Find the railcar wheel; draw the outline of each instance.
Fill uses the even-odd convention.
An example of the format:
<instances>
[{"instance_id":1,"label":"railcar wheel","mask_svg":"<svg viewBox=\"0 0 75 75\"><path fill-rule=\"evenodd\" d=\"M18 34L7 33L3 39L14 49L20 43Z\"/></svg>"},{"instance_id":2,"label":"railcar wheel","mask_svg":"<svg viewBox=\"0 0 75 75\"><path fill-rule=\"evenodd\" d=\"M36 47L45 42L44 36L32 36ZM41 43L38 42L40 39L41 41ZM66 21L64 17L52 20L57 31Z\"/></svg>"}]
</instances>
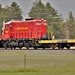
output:
<instances>
[{"instance_id":1,"label":"railcar wheel","mask_svg":"<svg viewBox=\"0 0 75 75\"><path fill-rule=\"evenodd\" d=\"M41 47L44 49L47 47L44 45Z\"/></svg>"},{"instance_id":2,"label":"railcar wheel","mask_svg":"<svg viewBox=\"0 0 75 75\"><path fill-rule=\"evenodd\" d=\"M69 49L70 49L70 47L66 48Z\"/></svg>"},{"instance_id":3,"label":"railcar wheel","mask_svg":"<svg viewBox=\"0 0 75 75\"><path fill-rule=\"evenodd\" d=\"M55 49L55 47L56 46L52 45L52 49Z\"/></svg>"},{"instance_id":4,"label":"railcar wheel","mask_svg":"<svg viewBox=\"0 0 75 75\"><path fill-rule=\"evenodd\" d=\"M53 50L56 50L54 49L56 48L52 47Z\"/></svg>"},{"instance_id":5,"label":"railcar wheel","mask_svg":"<svg viewBox=\"0 0 75 75\"><path fill-rule=\"evenodd\" d=\"M70 49L69 45L68 47L65 48Z\"/></svg>"},{"instance_id":6,"label":"railcar wheel","mask_svg":"<svg viewBox=\"0 0 75 75\"><path fill-rule=\"evenodd\" d=\"M51 46L53 50L54 48L54 51L57 46L57 44L53 44Z\"/></svg>"},{"instance_id":7,"label":"railcar wheel","mask_svg":"<svg viewBox=\"0 0 75 75\"><path fill-rule=\"evenodd\" d=\"M64 49L64 47L61 47L61 49Z\"/></svg>"},{"instance_id":8,"label":"railcar wheel","mask_svg":"<svg viewBox=\"0 0 75 75\"><path fill-rule=\"evenodd\" d=\"M66 46L67 49L70 49L70 45L68 43Z\"/></svg>"},{"instance_id":9,"label":"railcar wheel","mask_svg":"<svg viewBox=\"0 0 75 75\"><path fill-rule=\"evenodd\" d=\"M10 48L13 49L13 47Z\"/></svg>"},{"instance_id":10,"label":"railcar wheel","mask_svg":"<svg viewBox=\"0 0 75 75\"><path fill-rule=\"evenodd\" d=\"M61 49L61 44L58 44L58 49Z\"/></svg>"},{"instance_id":11,"label":"railcar wheel","mask_svg":"<svg viewBox=\"0 0 75 75\"><path fill-rule=\"evenodd\" d=\"M26 44L25 42L25 46L28 50L29 48L30 43L28 41Z\"/></svg>"}]
</instances>

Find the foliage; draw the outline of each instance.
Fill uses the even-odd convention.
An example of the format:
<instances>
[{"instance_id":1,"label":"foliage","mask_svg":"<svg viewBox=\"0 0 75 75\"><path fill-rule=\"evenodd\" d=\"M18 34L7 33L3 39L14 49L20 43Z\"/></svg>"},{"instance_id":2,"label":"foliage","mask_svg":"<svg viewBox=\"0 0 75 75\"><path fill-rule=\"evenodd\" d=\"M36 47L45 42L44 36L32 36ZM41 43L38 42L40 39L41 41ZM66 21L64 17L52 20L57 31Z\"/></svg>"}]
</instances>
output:
<instances>
[{"instance_id":1,"label":"foliage","mask_svg":"<svg viewBox=\"0 0 75 75\"><path fill-rule=\"evenodd\" d=\"M32 17L37 19L38 18L42 19L42 18L46 20L47 20L48 24L48 26L50 29L51 30L47 29L50 31L48 32L53 32L53 36L54 34L56 38L58 38L63 37L61 32L62 28L61 29L63 20L62 15L58 15L57 9L56 11L54 8L54 6L53 8L49 2L45 3L47 4L45 6L41 1L41 0L36 1L38 0L35 1L37 2L34 2L32 7L29 13L29 17Z\"/></svg>"},{"instance_id":2,"label":"foliage","mask_svg":"<svg viewBox=\"0 0 75 75\"><path fill-rule=\"evenodd\" d=\"M42 18L46 20L47 20L48 24L47 26L48 30L47 28L48 32L52 32L56 39L57 38L65 38L70 39L68 38L72 39L75 38L75 33L74 35L75 31L75 22L74 15L73 17L71 10L68 15L69 16L67 20L66 21L65 23L61 14L58 15L58 13L56 9L54 9L54 6L53 8L49 2L46 3L46 5L41 2L43 1L39 0L36 0L36 2L34 2L30 11L29 12L29 17L32 17L37 19L38 18L42 19Z\"/></svg>"},{"instance_id":3,"label":"foliage","mask_svg":"<svg viewBox=\"0 0 75 75\"><path fill-rule=\"evenodd\" d=\"M35 1L37 2L34 2L32 7L29 13L29 16L34 18L39 19L44 18L44 13L43 12L45 11L45 7L43 3L42 4L41 0L38 1L40 2Z\"/></svg>"},{"instance_id":4,"label":"foliage","mask_svg":"<svg viewBox=\"0 0 75 75\"><path fill-rule=\"evenodd\" d=\"M67 30L66 28L67 32L67 36L66 34L67 38L72 38L70 39L75 38L75 21L71 11L70 11L68 15L69 15L69 18L68 18L66 23L67 27L66 26Z\"/></svg>"},{"instance_id":5,"label":"foliage","mask_svg":"<svg viewBox=\"0 0 75 75\"><path fill-rule=\"evenodd\" d=\"M21 20L23 18L22 15L22 11L19 5L18 6L16 2L12 2L11 6L7 6L4 8L6 12L5 14L7 18L7 20L15 19L16 20Z\"/></svg>"},{"instance_id":6,"label":"foliage","mask_svg":"<svg viewBox=\"0 0 75 75\"><path fill-rule=\"evenodd\" d=\"M13 20L11 19L18 20L22 20L23 16L22 18L22 11L20 7L16 2L12 2L11 6L7 6L3 8L1 4L0 7L0 32L1 30L1 29L3 21L7 22L8 21Z\"/></svg>"}]
</instances>

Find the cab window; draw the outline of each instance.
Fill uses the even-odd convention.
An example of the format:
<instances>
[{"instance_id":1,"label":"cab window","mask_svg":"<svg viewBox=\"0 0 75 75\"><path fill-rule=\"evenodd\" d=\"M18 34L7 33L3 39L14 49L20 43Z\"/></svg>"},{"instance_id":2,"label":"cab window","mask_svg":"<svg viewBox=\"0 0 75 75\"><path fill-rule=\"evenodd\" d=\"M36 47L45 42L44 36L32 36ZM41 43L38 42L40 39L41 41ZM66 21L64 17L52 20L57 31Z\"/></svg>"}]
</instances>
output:
<instances>
[{"instance_id":1,"label":"cab window","mask_svg":"<svg viewBox=\"0 0 75 75\"><path fill-rule=\"evenodd\" d=\"M7 26L6 24L5 29L8 29L8 25Z\"/></svg>"}]
</instances>

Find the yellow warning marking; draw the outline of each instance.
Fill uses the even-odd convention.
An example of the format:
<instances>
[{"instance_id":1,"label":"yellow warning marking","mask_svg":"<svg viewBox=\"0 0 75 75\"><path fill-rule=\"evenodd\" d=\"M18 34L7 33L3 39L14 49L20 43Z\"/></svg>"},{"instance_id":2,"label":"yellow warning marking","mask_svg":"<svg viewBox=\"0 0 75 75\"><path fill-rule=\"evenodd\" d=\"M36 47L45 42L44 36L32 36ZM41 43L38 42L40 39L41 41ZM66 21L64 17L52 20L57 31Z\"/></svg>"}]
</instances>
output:
<instances>
[{"instance_id":1,"label":"yellow warning marking","mask_svg":"<svg viewBox=\"0 0 75 75\"><path fill-rule=\"evenodd\" d=\"M67 40L67 43L75 43L75 39L73 40L74 39L70 40Z\"/></svg>"},{"instance_id":2,"label":"yellow warning marking","mask_svg":"<svg viewBox=\"0 0 75 75\"><path fill-rule=\"evenodd\" d=\"M39 40L39 43L58 43L58 40Z\"/></svg>"}]
</instances>

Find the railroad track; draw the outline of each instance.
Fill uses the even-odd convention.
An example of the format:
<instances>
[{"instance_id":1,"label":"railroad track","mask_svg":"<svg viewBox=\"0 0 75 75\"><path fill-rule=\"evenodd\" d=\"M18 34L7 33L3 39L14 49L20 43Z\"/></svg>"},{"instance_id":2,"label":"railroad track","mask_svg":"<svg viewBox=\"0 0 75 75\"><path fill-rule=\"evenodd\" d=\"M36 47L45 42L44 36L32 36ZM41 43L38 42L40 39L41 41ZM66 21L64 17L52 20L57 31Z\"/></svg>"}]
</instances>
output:
<instances>
[{"instance_id":1,"label":"railroad track","mask_svg":"<svg viewBox=\"0 0 75 75\"><path fill-rule=\"evenodd\" d=\"M75 46L74 48L66 49L68 48L60 49L56 48L56 49L47 48L43 49L42 48L34 49L32 48L28 49L24 48L20 49L19 48L13 49L7 48L9 49L0 48L0 50L51 50L49 51L54 50L54 51L56 50L60 51L58 50L75 50Z\"/></svg>"},{"instance_id":2,"label":"railroad track","mask_svg":"<svg viewBox=\"0 0 75 75\"><path fill-rule=\"evenodd\" d=\"M35 50L33 49L28 49L30 50L24 49L19 50L21 49L10 49L4 50L6 49L0 49L0 52L21 52L25 53L23 52L28 53L44 53L48 54L46 53L51 54L75 54L75 50L73 49L69 49L71 50L66 49L62 50L61 48L61 50L57 49L54 50L50 49L44 49L46 50L40 49Z\"/></svg>"}]
</instances>

